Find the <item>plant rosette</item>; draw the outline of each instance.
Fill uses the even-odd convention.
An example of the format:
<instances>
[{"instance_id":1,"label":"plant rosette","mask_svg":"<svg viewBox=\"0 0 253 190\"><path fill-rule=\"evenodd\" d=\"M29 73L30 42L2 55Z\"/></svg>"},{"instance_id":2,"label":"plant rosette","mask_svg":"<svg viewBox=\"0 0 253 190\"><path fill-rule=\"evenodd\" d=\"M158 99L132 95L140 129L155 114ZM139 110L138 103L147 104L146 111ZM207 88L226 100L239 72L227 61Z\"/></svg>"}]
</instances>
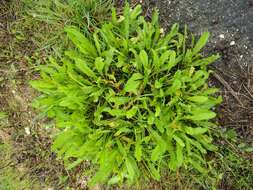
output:
<instances>
[{"instance_id":1,"label":"plant rosette","mask_svg":"<svg viewBox=\"0 0 253 190\"><path fill-rule=\"evenodd\" d=\"M157 11L153 13L152 21L148 22L141 15L142 9L139 4L132 10L127 3L122 16L118 16L113 8L111 20L103 24L100 28L96 28L91 38L85 37L77 28L70 26L65 28L68 37L76 47L66 51L59 63L51 57L46 65L38 66L42 77L38 80L31 81L31 85L42 93L35 101L33 105L55 121L55 125L60 131L56 137L52 147L65 162L68 169L72 169L87 159L92 163L90 186L98 183L111 185L125 183L134 184L142 177L150 177L160 181L162 168L174 171L182 167L194 169L202 173L206 173L207 163L204 156L209 151L215 151L216 147L212 143L211 129L216 125L209 121L217 116L211 109L221 102L221 97L214 97L217 89L209 87L207 81L211 72L206 67L220 57L216 55L205 57L200 53L209 38L209 33L204 32L196 42L194 36L188 37L186 28L181 34L178 24L174 24L168 34L163 34L159 25Z\"/></svg>"}]
</instances>

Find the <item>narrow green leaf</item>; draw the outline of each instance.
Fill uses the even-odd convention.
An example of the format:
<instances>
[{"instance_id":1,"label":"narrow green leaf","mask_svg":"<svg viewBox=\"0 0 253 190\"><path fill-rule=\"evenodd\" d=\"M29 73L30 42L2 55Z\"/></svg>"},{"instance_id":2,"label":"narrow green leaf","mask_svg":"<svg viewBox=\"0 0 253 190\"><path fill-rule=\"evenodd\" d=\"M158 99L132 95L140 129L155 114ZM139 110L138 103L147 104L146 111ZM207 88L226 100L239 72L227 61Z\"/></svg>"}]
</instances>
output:
<instances>
[{"instance_id":1,"label":"narrow green leaf","mask_svg":"<svg viewBox=\"0 0 253 190\"><path fill-rule=\"evenodd\" d=\"M140 142L137 142L135 145L135 153L134 154L137 161L140 162L142 158L142 147Z\"/></svg>"},{"instance_id":2,"label":"narrow green leaf","mask_svg":"<svg viewBox=\"0 0 253 190\"><path fill-rule=\"evenodd\" d=\"M207 170L204 168L197 162L191 159L189 159L189 161L195 169L199 171L201 173L207 173Z\"/></svg>"},{"instance_id":3,"label":"narrow green leaf","mask_svg":"<svg viewBox=\"0 0 253 190\"><path fill-rule=\"evenodd\" d=\"M173 138L180 146L184 147L185 145L182 139L175 134L174 133Z\"/></svg>"},{"instance_id":4,"label":"narrow green leaf","mask_svg":"<svg viewBox=\"0 0 253 190\"><path fill-rule=\"evenodd\" d=\"M126 167L128 172L128 176L131 182L133 182L135 177L139 176L139 170L137 164L135 160L132 156L129 155L126 159Z\"/></svg>"},{"instance_id":5,"label":"narrow green leaf","mask_svg":"<svg viewBox=\"0 0 253 190\"><path fill-rule=\"evenodd\" d=\"M80 59L76 58L78 59L75 59L76 67L81 71L88 76L93 78L97 78L96 74L90 69L84 60Z\"/></svg>"},{"instance_id":6,"label":"narrow green leaf","mask_svg":"<svg viewBox=\"0 0 253 190\"><path fill-rule=\"evenodd\" d=\"M205 45L207 42L209 37L209 33L208 32L204 32L201 36L197 43L193 49L192 54L193 52L193 55L197 54Z\"/></svg>"},{"instance_id":7,"label":"narrow green leaf","mask_svg":"<svg viewBox=\"0 0 253 190\"><path fill-rule=\"evenodd\" d=\"M186 133L190 134L191 135L198 135L206 133L208 130L207 128L197 127L196 128L190 127L186 127L185 129Z\"/></svg>"},{"instance_id":8,"label":"narrow green leaf","mask_svg":"<svg viewBox=\"0 0 253 190\"><path fill-rule=\"evenodd\" d=\"M207 101L208 101L208 97L206 96L194 96L187 98L187 99L193 102L199 103L203 103Z\"/></svg>"},{"instance_id":9,"label":"narrow green leaf","mask_svg":"<svg viewBox=\"0 0 253 190\"><path fill-rule=\"evenodd\" d=\"M205 120L207 120L212 119L216 117L216 114L214 112L210 111L203 110L205 111L201 112L201 111L196 112L192 112L193 115L186 116L185 118L188 119L196 121Z\"/></svg>"},{"instance_id":10,"label":"narrow green leaf","mask_svg":"<svg viewBox=\"0 0 253 190\"><path fill-rule=\"evenodd\" d=\"M89 55L93 57L95 57L97 56L97 52L96 49L92 43L76 28L72 26L68 26L64 29L71 41L78 47L81 52L87 55Z\"/></svg>"},{"instance_id":11,"label":"narrow green leaf","mask_svg":"<svg viewBox=\"0 0 253 190\"><path fill-rule=\"evenodd\" d=\"M138 110L138 107L137 106L133 106L130 110L127 111L126 115L129 120L131 118L134 117Z\"/></svg>"},{"instance_id":12,"label":"narrow green leaf","mask_svg":"<svg viewBox=\"0 0 253 190\"><path fill-rule=\"evenodd\" d=\"M176 65L176 52L175 51L171 51L170 54L170 58L167 66L165 67L167 67L167 71L170 71L172 68L173 67Z\"/></svg>"},{"instance_id":13,"label":"narrow green leaf","mask_svg":"<svg viewBox=\"0 0 253 190\"><path fill-rule=\"evenodd\" d=\"M104 58L98 57L95 59L95 66L98 72L102 75L103 74L103 70L105 65L105 63L103 59Z\"/></svg>"},{"instance_id":14,"label":"narrow green leaf","mask_svg":"<svg viewBox=\"0 0 253 190\"><path fill-rule=\"evenodd\" d=\"M145 50L141 50L140 55L139 54L140 61L144 69L146 75L147 73L148 75L147 71L149 66L148 65L148 56Z\"/></svg>"},{"instance_id":15,"label":"narrow green leaf","mask_svg":"<svg viewBox=\"0 0 253 190\"><path fill-rule=\"evenodd\" d=\"M183 163L184 158L183 157L183 146L181 146L177 141L176 146L176 150L177 164L178 169Z\"/></svg>"},{"instance_id":16,"label":"narrow green leaf","mask_svg":"<svg viewBox=\"0 0 253 190\"><path fill-rule=\"evenodd\" d=\"M0 112L0 120L1 120L7 117L7 114L4 112Z\"/></svg>"},{"instance_id":17,"label":"narrow green leaf","mask_svg":"<svg viewBox=\"0 0 253 190\"><path fill-rule=\"evenodd\" d=\"M155 180L160 181L160 177L161 178L159 170L155 168L155 166L150 162L148 162L148 166L150 170L151 175Z\"/></svg>"},{"instance_id":18,"label":"narrow green leaf","mask_svg":"<svg viewBox=\"0 0 253 190\"><path fill-rule=\"evenodd\" d=\"M142 8L140 4L138 4L131 12L130 18L132 19L130 20L135 20L142 12Z\"/></svg>"}]
</instances>

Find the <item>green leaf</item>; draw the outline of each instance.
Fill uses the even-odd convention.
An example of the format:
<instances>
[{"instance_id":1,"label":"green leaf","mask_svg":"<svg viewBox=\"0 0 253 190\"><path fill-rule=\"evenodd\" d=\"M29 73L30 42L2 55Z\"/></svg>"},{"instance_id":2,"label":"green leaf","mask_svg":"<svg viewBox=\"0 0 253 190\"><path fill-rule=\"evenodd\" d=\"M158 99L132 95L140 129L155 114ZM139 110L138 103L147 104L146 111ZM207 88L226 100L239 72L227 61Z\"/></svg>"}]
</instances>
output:
<instances>
[{"instance_id":1,"label":"green leaf","mask_svg":"<svg viewBox=\"0 0 253 190\"><path fill-rule=\"evenodd\" d=\"M181 88L182 84L180 80L176 79L175 79L172 84L172 86L167 89L166 93L171 95L172 94L174 93Z\"/></svg>"},{"instance_id":2,"label":"green leaf","mask_svg":"<svg viewBox=\"0 0 253 190\"><path fill-rule=\"evenodd\" d=\"M174 133L173 138L180 146L184 147L185 145L182 139L175 134Z\"/></svg>"},{"instance_id":3,"label":"green leaf","mask_svg":"<svg viewBox=\"0 0 253 190\"><path fill-rule=\"evenodd\" d=\"M5 119L7 116L8 115L4 112L0 112L0 120Z\"/></svg>"},{"instance_id":4,"label":"green leaf","mask_svg":"<svg viewBox=\"0 0 253 190\"><path fill-rule=\"evenodd\" d=\"M127 111L126 115L128 119L129 119L135 116L136 112L138 111L138 107L137 106L133 106L130 110Z\"/></svg>"},{"instance_id":5,"label":"green leaf","mask_svg":"<svg viewBox=\"0 0 253 190\"><path fill-rule=\"evenodd\" d=\"M109 152L105 155L107 155L107 161L102 163L102 164L99 169L96 173L94 177L90 180L89 185L92 187L98 183L101 182L105 182L109 177L113 169L113 166L115 162L116 153L115 151L111 153Z\"/></svg>"},{"instance_id":6,"label":"green leaf","mask_svg":"<svg viewBox=\"0 0 253 190\"><path fill-rule=\"evenodd\" d=\"M98 51L99 55L101 55L101 47L98 37L97 33L95 33L94 32L93 37L97 51Z\"/></svg>"},{"instance_id":7,"label":"green leaf","mask_svg":"<svg viewBox=\"0 0 253 190\"><path fill-rule=\"evenodd\" d=\"M135 160L132 156L129 155L126 159L126 166L128 173L128 177L129 177L131 182L133 182L135 177L139 175L139 170L137 164Z\"/></svg>"},{"instance_id":8,"label":"green leaf","mask_svg":"<svg viewBox=\"0 0 253 190\"><path fill-rule=\"evenodd\" d=\"M193 102L199 103L203 103L207 101L208 101L208 97L204 96L195 96L187 98L189 100Z\"/></svg>"},{"instance_id":9,"label":"green leaf","mask_svg":"<svg viewBox=\"0 0 253 190\"><path fill-rule=\"evenodd\" d=\"M161 156L165 153L166 149L166 146L160 145L159 144L154 148L156 149L153 149L151 156L151 160L154 161L158 161L156 160L161 159L161 157L159 156Z\"/></svg>"},{"instance_id":10,"label":"green leaf","mask_svg":"<svg viewBox=\"0 0 253 190\"><path fill-rule=\"evenodd\" d=\"M120 128L114 135L114 136L118 136L122 134L122 133L127 134L125 133L130 133L133 131L131 129L124 127Z\"/></svg>"},{"instance_id":11,"label":"green leaf","mask_svg":"<svg viewBox=\"0 0 253 190\"><path fill-rule=\"evenodd\" d=\"M159 68L164 65L167 60L169 59L171 52L172 51L165 51L161 56L159 60Z\"/></svg>"},{"instance_id":12,"label":"green leaf","mask_svg":"<svg viewBox=\"0 0 253 190\"><path fill-rule=\"evenodd\" d=\"M152 164L154 163L148 162L148 166L150 170L151 175L155 180L160 181L160 177L161 178L159 170L155 168L156 167Z\"/></svg>"},{"instance_id":13,"label":"green leaf","mask_svg":"<svg viewBox=\"0 0 253 190\"><path fill-rule=\"evenodd\" d=\"M142 147L140 142L137 142L135 145L135 154L134 152L135 158L136 158L138 162L140 162L142 158Z\"/></svg>"},{"instance_id":14,"label":"green leaf","mask_svg":"<svg viewBox=\"0 0 253 190\"><path fill-rule=\"evenodd\" d=\"M174 67L176 64L176 52L175 51L171 51L170 53L170 57L167 68L167 71L170 71L172 67Z\"/></svg>"},{"instance_id":15,"label":"green leaf","mask_svg":"<svg viewBox=\"0 0 253 190\"><path fill-rule=\"evenodd\" d=\"M185 129L186 133L190 134L191 135L198 135L206 133L208 130L207 128L197 127L196 128L190 127L186 127Z\"/></svg>"},{"instance_id":16,"label":"green leaf","mask_svg":"<svg viewBox=\"0 0 253 190\"><path fill-rule=\"evenodd\" d=\"M139 57L140 57L140 60L143 66L144 70L147 70L148 68L148 56L145 50L141 50Z\"/></svg>"},{"instance_id":17,"label":"green leaf","mask_svg":"<svg viewBox=\"0 0 253 190\"><path fill-rule=\"evenodd\" d=\"M103 74L103 70L105 66L105 63L103 59L104 58L98 57L95 59L95 66L98 72L102 75Z\"/></svg>"},{"instance_id":18,"label":"green leaf","mask_svg":"<svg viewBox=\"0 0 253 190\"><path fill-rule=\"evenodd\" d=\"M216 117L216 113L215 113L211 111L202 110L201 112L201 110L199 111L192 112L193 115L186 116L185 118L188 119L195 121L206 120L212 119Z\"/></svg>"},{"instance_id":19,"label":"green leaf","mask_svg":"<svg viewBox=\"0 0 253 190\"><path fill-rule=\"evenodd\" d=\"M66 169L69 170L70 170L79 165L79 164L83 162L83 159L79 159L81 158L78 159L75 161L69 164L68 164Z\"/></svg>"},{"instance_id":20,"label":"green leaf","mask_svg":"<svg viewBox=\"0 0 253 190\"><path fill-rule=\"evenodd\" d=\"M176 145L176 150L177 164L178 169L183 163L184 158L183 157L183 146L177 142Z\"/></svg>"},{"instance_id":21,"label":"green leaf","mask_svg":"<svg viewBox=\"0 0 253 190\"><path fill-rule=\"evenodd\" d=\"M161 111L161 108L158 104L155 108L155 117L158 117L160 115Z\"/></svg>"},{"instance_id":22,"label":"green leaf","mask_svg":"<svg viewBox=\"0 0 253 190\"><path fill-rule=\"evenodd\" d=\"M119 106L127 103L132 99L129 97L109 97L107 100L110 102L115 103L115 105Z\"/></svg>"},{"instance_id":23,"label":"green leaf","mask_svg":"<svg viewBox=\"0 0 253 190\"><path fill-rule=\"evenodd\" d=\"M54 89L56 88L55 84L52 84L54 83L47 81L49 82L40 80L33 80L35 81L30 81L30 85L34 88L40 91L46 89Z\"/></svg>"},{"instance_id":24,"label":"green leaf","mask_svg":"<svg viewBox=\"0 0 253 190\"><path fill-rule=\"evenodd\" d=\"M131 92L137 94L137 90L139 86L141 83L141 79L143 79L143 75L139 73L134 73L131 77L127 82L124 88L125 91L127 92Z\"/></svg>"},{"instance_id":25,"label":"green leaf","mask_svg":"<svg viewBox=\"0 0 253 190\"><path fill-rule=\"evenodd\" d=\"M163 84L157 80L155 82L155 88L159 89L160 88L164 85Z\"/></svg>"},{"instance_id":26,"label":"green leaf","mask_svg":"<svg viewBox=\"0 0 253 190\"><path fill-rule=\"evenodd\" d=\"M97 55L97 53L96 49L92 43L81 33L80 33L78 29L72 26L67 26L66 28L65 26L65 31L70 39L79 49L83 54L88 55L94 57L98 56Z\"/></svg>"},{"instance_id":27,"label":"green leaf","mask_svg":"<svg viewBox=\"0 0 253 190\"><path fill-rule=\"evenodd\" d=\"M207 173L207 170L200 165L200 163L197 163L199 162L192 160L194 159L189 159L189 161L195 169L201 173L204 173L202 174Z\"/></svg>"},{"instance_id":28,"label":"green leaf","mask_svg":"<svg viewBox=\"0 0 253 190\"><path fill-rule=\"evenodd\" d=\"M209 37L209 33L208 32L204 32L198 41L193 49L192 54L193 52L193 55L197 54L205 45L207 42Z\"/></svg>"},{"instance_id":29,"label":"green leaf","mask_svg":"<svg viewBox=\"0 0 253 190\"><path fill-rule=\"evenodd\" d=\"M77 58L75 59L76 67L81 71L88 76L93 78L97 78L96 74L88 67L87 63L83 60L81 59Z\"/></svg>"},{"instance_id":30,"label":"green leaf","mask_svg":"<svg viewBox=\"0 0 253 190\"><path fill-rule=\"evenodd\" d=\"M131 15L130 16L131 20L135 20L142 12L142 8L140 4L138 5L134 8L135 9L131 11Z\"/></svg>"},{"instance_id":31,"label":"green leaf","mask_svg":"<svg viewBox=\"0 0 253 190\"><path fill-rule=\"evenodd\" d=\"M114 185L120 182L122 179L119 175L115 175L117 176L113 176L109 181L108 179L108 185Z\"/></svg>"}]
</instances>

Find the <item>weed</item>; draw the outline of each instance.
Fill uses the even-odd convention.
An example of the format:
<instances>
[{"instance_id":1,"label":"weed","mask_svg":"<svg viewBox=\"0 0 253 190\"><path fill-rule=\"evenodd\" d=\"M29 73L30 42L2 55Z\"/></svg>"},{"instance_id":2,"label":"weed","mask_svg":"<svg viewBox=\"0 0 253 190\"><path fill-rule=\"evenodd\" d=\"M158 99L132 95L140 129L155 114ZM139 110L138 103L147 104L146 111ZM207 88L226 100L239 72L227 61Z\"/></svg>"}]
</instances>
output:
<instances>
[{"instance_id":1,"label":"weed","mask_svg":"<svg viewBox=\"0 0 253 190\"><path fill-rule=\"evenodd\" d=\"M167 168L171 171L178 171L181 167L195 170L205 175L208 167L205 157L208 151L213 151L217 149L212 143L211 130L215 125L208 121L217 115L210 109L221 102L221 97L216 98L212 95L218 90L207 86L207 80L210 73L205 66L216 60L218 56L203 57L200 52L208 40L209 35L206 31L195 44L194 37L189 46L187 42L187 31L180 33L178 24L173 25L170 32L164 36L161 32L158 22L158 15L157 10L154 14L151 22L146 22L144 17L140 16L142 10L140 4L132 10L127 3L123 15L117 18L115 8L112 12L112 20L95 29L92 40L86 37L75 27L71 26L64 28L68 36L77 48L65 52L65 56L59 64L51 57L47 65L39 67L42 79L30 82L32 86L43 93L33 105L38 108L49 117L56 119L56 125L61 131L54 142L53 149L65 160L68 169L73 168L85 160L89 160L97 167L96 172L90 182L91 186L98 183L117 184L127 181L129 185L137 182L141 175L159 180L162 168Z\"/></svg>"}]
</instances>

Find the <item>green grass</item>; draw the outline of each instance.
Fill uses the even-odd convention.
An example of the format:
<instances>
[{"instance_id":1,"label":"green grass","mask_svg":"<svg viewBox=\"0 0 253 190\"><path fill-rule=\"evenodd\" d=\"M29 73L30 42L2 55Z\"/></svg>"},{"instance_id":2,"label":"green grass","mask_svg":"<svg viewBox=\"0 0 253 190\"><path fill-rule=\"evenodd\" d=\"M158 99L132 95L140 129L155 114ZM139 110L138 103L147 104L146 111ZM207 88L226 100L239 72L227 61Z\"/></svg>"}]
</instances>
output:
<instances>
[{"instance_id":1,"label":"green grass","mask_svg":"<svg viewBox=\"0 0 253 190\"><path fill-rule=\"evenodd\" d=\"M18 19L11 27L10 32L15 35L18 41L25 41L30 40L35 47L35 51L38 52L44 51L54 53L58 55L62 52L62 50L68 46L68 42L63 36L65 35L63 30L66 25L74 25L82 29L84 33L89 34L89 32L93 31L95 27L108 18L111 7L112 1L110 0L69 0L65 1L59 0L51 1L53 0L39 0L37 1L29 0L20 1L17 9L17 3L14 1L11 6L16 10L18 9L19 13L17 17Z\"/></svg>"},{"instance_id":2,"label":"green grass","mask_svg":"<svg viewBox=\"0 0 253 190\"><path fill-rule=\"evenodd\" d=\"M12 150L14 149L7 144L2 144L0 141L0 158L1 156L0 163L0 189L3 190L27 190L31 189L32 180L26 177L25 172L23 172L21 168L17 169L14 169L13 165L14 165L11 158Z\"/></svg>"}]
</instances>

